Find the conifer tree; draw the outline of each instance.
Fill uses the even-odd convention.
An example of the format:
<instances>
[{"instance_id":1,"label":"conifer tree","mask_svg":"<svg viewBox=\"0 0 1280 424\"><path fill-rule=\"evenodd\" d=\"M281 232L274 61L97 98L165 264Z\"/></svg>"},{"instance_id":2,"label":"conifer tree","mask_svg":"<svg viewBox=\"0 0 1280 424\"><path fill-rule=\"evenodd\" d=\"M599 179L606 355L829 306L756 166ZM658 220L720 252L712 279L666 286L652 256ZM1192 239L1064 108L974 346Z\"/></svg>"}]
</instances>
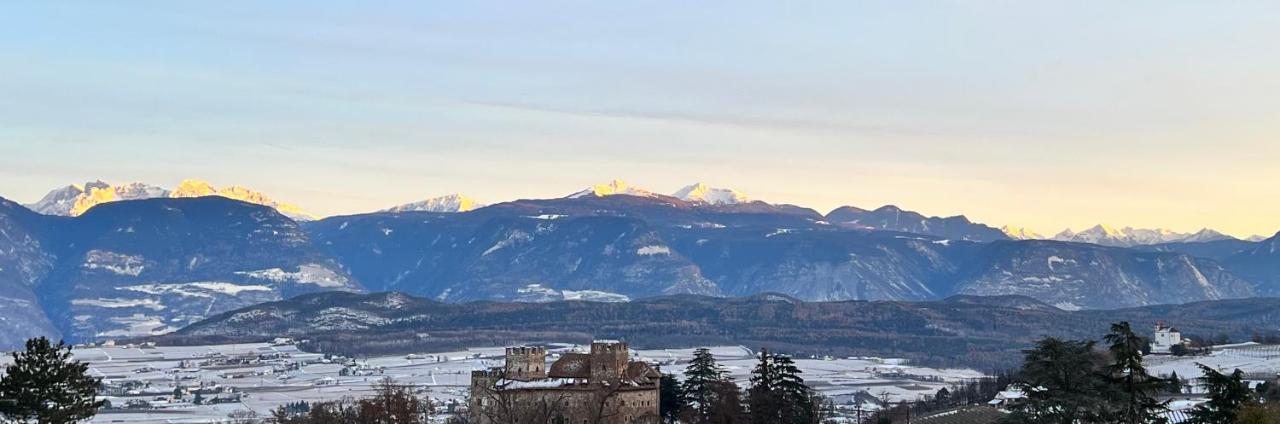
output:
<instances>
[{"instance_id":1,"label":"conifer tree","mask_svg":"<svg viewBox=\"0 0 1280 424\"><path fill-rule=\"evenodd\" d=\"M695 350L693 359L684 372L685 378L683 390L697 417L698 422L704 423L709 421L712 413L713 402L716 398L716 383L724 380L725 372L716 362L709 350L705 348L700 348Z\"/></svg>"},{"instance_id":2,"label":"conifer tree","mask_svg":"<svg viewBox=\"0 0 1280 424\"><path fill-rule=\"evenodd\" d=\"M1034 348L1026 351L1024 363L1018 377L1018 383L1027 395L1025 401L1014 405L1008 421L1014 423L1043 423L1074 424L1084 422L1103 422L1101 407L1106 404L1106 389L1098 377L1101 360L1092 341L1063 340L1050 337L1038 341Z\"/></svg>"},{"instance_id":3,"label":"conifer tree","mask_svg":"<svg viewBox=\"0 0 1280 424\"><path fill-rule=\"evenodd\" d=\"M87 420L93 417L104 402L95 400L101 381L88 375L88 364L73 360L70 347L62 342L54 345L45 337L26 340L25 351L12 353L13 363L6 367L4 377L0 378L0 398L7 401L0 404L0 414L11 421L20 423L35 422L42 424L68 424Z\"/></svg>"},{"instance_id":4,"label":"conifer tree","mask_svg":"<svg viewBox=\"0 0 1280 424\"><path fill-rule=\"evenodd\" d=\"M817 412L813 400L813 391L808 387L800 376L801 371L790 357L786 355L774 355L772 359L773 369L777 379L777 391L782 403L781 414L782 422L787 423L804 424L813 422Z\"/></svg>"},{"instance_id":5,"label":"conifer tree","mask_svg":"<svg viewBox=\"0 0 1280 424\"><path fill-rule=\"evenodd\" d=\"M750 378L751 386L748 390L748 407L752 422L781 422L781 401L778 391L779 382L776 374L772 356L767 349L761 349L759 356L759 361L753 370Z\"/></svg>"},{"instance_id":6,"label":"conifer tree","mask_svg":"<svg viewBox=\"0 0 1280 424\"><path fill-rule=\"evenodd\" d=\"M1191 422L1195 424L1232 424L1237 423L1237 415L1242 406L1252 403L1256 397L1243 380L1243 372L1237 368L1231 375L1226 375L1203 364L1196 364L1202 370L1204 384L1209 396L1209 400L1193 409Z\"/></svg>"},{"instance_id":7,"label":"conifer tree","mask_svg":"<svg viewBox=\"0 0 1280 424\"><path fill-rule=\"evenodd\" d=\"M772 354L762 348L759 361L752 372L751 380L752 386L748 391L748 402L750 415L753 422L800 424L814 422L818 412L813 393L800 376L801 372L789 356Z\"/></svg>"},{"instance_id":8,"label":"conifer tree","mask_svg":"<svg viewBox=\"0 0 1280 424\"><path fill-rule=\"evenodd\" d=\"M688 402L682 387L678 380L672 375L663 373L660 382L660 415L665 423L676 423L678 419L680 412L688 407Z\"/></svg>"},{"instance_id":9,"label":"conifer tree","mask_svg":"<svg viewBox=\"0 0 1280 424\"><path fill-rule=\"evenodd\" d=\"M1109 350L1112 362L1106 369L1106 380L1118 394L1112 414L1117 422L1128 424L1143 424L1164 422L1161 413L1167 410L1166 403L1155 400L1155 395L1168 387L1169 382L1150 375L1143 364L1142 346L1148 345L1147 341L1133 332L1128 322L1119 322L1111 325L1110 333L1103 338L1109 345Z\"/></svg>"}]
</instances>

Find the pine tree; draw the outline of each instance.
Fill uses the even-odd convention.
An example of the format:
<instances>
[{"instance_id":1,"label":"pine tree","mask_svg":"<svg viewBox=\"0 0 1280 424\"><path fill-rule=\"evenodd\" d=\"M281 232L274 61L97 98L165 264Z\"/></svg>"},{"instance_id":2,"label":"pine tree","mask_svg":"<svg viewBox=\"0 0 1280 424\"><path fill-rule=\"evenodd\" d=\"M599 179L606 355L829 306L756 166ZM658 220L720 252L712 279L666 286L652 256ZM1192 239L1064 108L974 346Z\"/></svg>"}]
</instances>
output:
<instances>
[{"instance_id":1,"label":"pine tree","mask_svg":"<svg viewBox=\"0 0 1280 424\"><path fill-rule=\"evenodd\" d=\"M715 399L716 383L720 382L725 380L725 371L718 365L708 349L700 348L695 350L693 359L684 372L685 378L683 390L695 413L697 422L702 423L709 422L712 414L712 404Z\"/></svg>"},{"instance_id":2,"label":"pine tree","mask_svg":"<svg viewBox=\"0 0 1280 424\"><path fill-rule=\"evenodd\" d=\"M781 401L778 391L779 382L773 361L773 356L765 349L761 349L759 356L759 361L753 370L750 378L751 386L748 390L748 408L752 422L781 422Z\"/></svg>"},{"instance_id":3,"label":"pine tree","mask_svg":"<svg viewBox=\"0 0 1280 424\"><path fill-rule=\"evenodd\" d=\"M814 422L817 412L813 400L813 391L808 387L800 376L801 371L788 355L774 355L772 359L773 370L776 375L778 398L780 398L782 407L780 413L783 423L805 424Z\"/></svg>"},{"instance_id":4,"label":"pine tree","mask_svg":"<svg viewBox=\"0 0 1280 424\"><path fill-rule=\"evenodd\" d=\"M1026 400L1011 407L1010 422L1073 424L1083 422L1102 422L1100 407L1106 404L1107 388L1097 376L1101 361L1092 341L1081 341L1063 340L1050 337L1038 341L1034 348L1026 351L1024 363L1018 377L1018 383L1026 393Z\"/></svg>"},{"instance_id":5,"label":"pine tree","mask_svg":"<svg viewBox=\"0 0 1280 424\"><path fill-rule=\"evenodd\" d=\"M678 419L680 412L688 407L688 402L685 394L678 380L672 375L663 373L660 382L660 415L665 423L676 423Z\"/></svg>"},{"instance_id":6,"label":"pine tree","mask_svg":"<svg viewBox=\"0 0 1280 424\"><path fill-rule=\"evenodd\" d=\"M748 392L748 404L752 422L786 423L802 424L814 422L818 413L812 390L807 386L799 375L801 372L789 356L772 354L762 348L759 361L752 372L751 381L752 385Z\"/></svg>"},{"instance_id":7,"label":"pine tree","mask_svg":"<svg viewBox=\"0 0 1280 424\"><path fill-rule=\"evenodd\" d=\"M712 391L712 397L710 401L709 414L704 422L710 424L745 424L751 422L743 408L740 389L732 380L723 379L710 384Z\"/></svg>"},{"instance_id":8,"label":"pine tree","mask_svg":"<svg viewBox=\"0 0 1280 424\"><path fill-rule=\"evenodd\" d=\"M1225 375L1203 364L1196 364L1202 370L1204 384L1209 396L1209 400L1193 409L1191 423L1198 424L1233 424L1237 422L1237 414L1243 405L1252 403L1256 397L1243 380L1243 372L1237 368L1231 375Z\"/></svg>"},{"instance_id":9,"label":"pine tree","mask_svg":"<svg viewBox=\"0 0 1280 424\"><path fill-rule=\"evenodd\" d=\"M0 404L0 415L16 422L37 422L41 424L67 424L87 420L94 416L104 402L95 400L101 380L87 375L88 364L73 360L70 347L61 342L54 346L47 338L41 337L27 340L25 351L12 353L13 363L6 368L4 377L0 378L0 399L10 400Z\"/></svg>"},{"instance_id":10,"label":"pine tree","mask_svg":"<svg viewBox=\"0 0 1280 424\"><path fill-rule=\"evenodd\" d=\"M1143 364L1142 346L1148 345L1147 341L1133 332L1128 322L1112 323L1111 330L1103 339L1109 344L1109 350L1113 363L1107 367L1107 381L1119 395L1114 403L1114 417L1119 423L1134 424L1156 423L1165 421L1160 415L1165 410L1167 402L1159 402L1153 397L1168 386L1168 382L1150 375Z\"/></svg>"}]
</instances>

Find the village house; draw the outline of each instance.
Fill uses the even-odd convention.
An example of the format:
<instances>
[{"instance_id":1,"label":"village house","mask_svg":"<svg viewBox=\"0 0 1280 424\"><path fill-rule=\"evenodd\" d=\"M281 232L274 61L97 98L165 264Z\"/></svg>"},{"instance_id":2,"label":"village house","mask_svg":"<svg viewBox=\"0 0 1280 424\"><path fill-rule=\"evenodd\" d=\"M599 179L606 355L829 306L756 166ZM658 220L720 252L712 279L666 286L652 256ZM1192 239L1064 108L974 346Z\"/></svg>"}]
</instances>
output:
<instances>
[{"instance_id":1,"label":"village house","mask_svg":"<svg viewBox=\"0 0 1280 424\"><path fill-rule=\"evenodd\" d=\"M1150 347L1152 354L1169 354L1174 346L1182 346L1184 342L1179 331L1175 328L1168 326L1162 321L1155 324L1154 335Z\"/></svg>"},{"instance_id":2,"label":"village house","mask_svg":"<svg viewBox=\"0 0 1280 424\"><path fill-rule=\"evenodd\" d=\"M588 353L566 353L548 366L546 361L547 353L543 347L512 347L505 350L505 366L472 373L470 406L473 422L483 424L506 423L551 423L566 424L589 423L624 424L656 424L660 422L659 407L659 385L661 374L646 363L631 360L628 344L616 341L594 341Z\"/></svg>"}]
</instances>

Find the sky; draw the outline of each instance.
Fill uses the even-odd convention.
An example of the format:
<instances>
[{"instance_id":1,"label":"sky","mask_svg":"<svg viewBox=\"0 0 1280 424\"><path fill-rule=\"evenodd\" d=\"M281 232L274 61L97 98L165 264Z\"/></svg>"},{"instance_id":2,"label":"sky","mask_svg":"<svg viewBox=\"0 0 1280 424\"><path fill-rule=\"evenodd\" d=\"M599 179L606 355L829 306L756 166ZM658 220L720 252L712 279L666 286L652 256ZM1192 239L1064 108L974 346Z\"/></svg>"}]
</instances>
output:
<instances>
[{"instance_id":1,"label":"sky","mask_svg":"<svg viewBox=\"0 0 1280 424\"><path fill-rule=\"evenodd\" d=\"M0 197L31 203L55 187L97 179L118 183L137 181L172 187L185 177L248 186L322 215L358 213L458 191L483 201L556 197L615 178L659 192L672 192L694 181L741 190L760 200L804 205L825 212L843 204L867 208L891 204L937 216L962 214L993 226L1012 225L1049 233L1101 223L1191 231L1208 226L1240 237L1280 231L1280 2L1102 1L940 1L685 2L559 2L101 1L17 2L0 11Z\"/></svg>"}]
</instances>

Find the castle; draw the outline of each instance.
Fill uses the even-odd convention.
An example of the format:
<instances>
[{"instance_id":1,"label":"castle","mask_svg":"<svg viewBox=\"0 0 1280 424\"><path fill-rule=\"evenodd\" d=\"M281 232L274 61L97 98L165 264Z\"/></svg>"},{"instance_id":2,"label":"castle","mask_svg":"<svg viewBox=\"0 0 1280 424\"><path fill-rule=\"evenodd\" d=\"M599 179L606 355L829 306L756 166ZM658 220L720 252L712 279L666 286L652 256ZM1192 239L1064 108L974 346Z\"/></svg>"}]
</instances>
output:
<instances>
[{"instance_id":1,"label":"castle","mask_svg":"<svg viewBox=\"0 0 1280 424\"><path fill-rule=\"evenodd\" d=\"M510 347L505 350L505 366L472 373L470 411L472 422L482 424L513 423L548 423L567 424L590 423L619 424L660 424L659 405L659 390L661 374L647 363L630 360L630 351L627 343L615 341L594 341L588 353L565 353L547 367L547 351L541 347Z\"/></svg>"}]
</instances>

